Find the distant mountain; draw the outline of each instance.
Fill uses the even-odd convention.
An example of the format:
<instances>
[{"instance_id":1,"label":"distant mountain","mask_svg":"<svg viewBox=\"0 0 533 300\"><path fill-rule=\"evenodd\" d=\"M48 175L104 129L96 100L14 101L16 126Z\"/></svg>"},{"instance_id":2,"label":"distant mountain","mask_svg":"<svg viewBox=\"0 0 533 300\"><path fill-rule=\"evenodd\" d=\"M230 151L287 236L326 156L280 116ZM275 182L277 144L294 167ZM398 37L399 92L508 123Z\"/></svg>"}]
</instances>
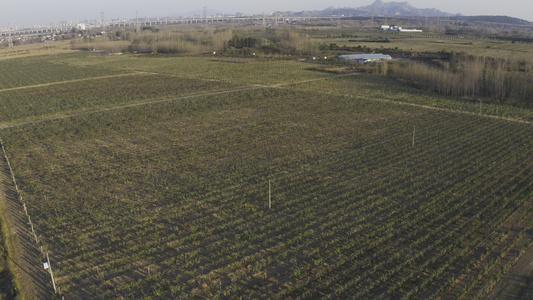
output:
<instances>
[{"instance_id":1,"label":"distant mountain","mask_svg":"<svg viewBox=\"0 0 533 300\"><path fill-rule=\"evenodd\" d=\"M422 16L435 17L454 16L454 14L446 13L441 11L434 8L428 9L419 9L414 7L407 2L390 2L386 3L381 0L376 0L372 5L366 6L358 8L357 10L361 15L372 16Z\"/></svg>"},{"instance_id":2,"label":"distant mountain","mask_svg":"<svg viewBox=\"0 0 533 300\"><path fill-rule=\"evenodd\" d=\"M532 24L532 23L526 20L521 19L512 17L504 16L469 16L460 18L464 20L473 21L491 23L513 24L518 25L528 25Z\"/></svg>"},{"instance_id":3,"label":"distant mountain","mask_svg":"<svg viewBox=\"0 0 533 300\"><path fill-rule=\"evenodd\" d=\"M297 16L354 16L405 16L438 17L458 16L458 14L447 13L433 8L429 9L420 9L414 7L407 2L384 2L381 0L376 0L373 4L357 8L347 8L349 7L341 8L329 7L321 11L306 11L294 13L287 12L283 14L289 14Z\"/></svg>"}]
</instances>

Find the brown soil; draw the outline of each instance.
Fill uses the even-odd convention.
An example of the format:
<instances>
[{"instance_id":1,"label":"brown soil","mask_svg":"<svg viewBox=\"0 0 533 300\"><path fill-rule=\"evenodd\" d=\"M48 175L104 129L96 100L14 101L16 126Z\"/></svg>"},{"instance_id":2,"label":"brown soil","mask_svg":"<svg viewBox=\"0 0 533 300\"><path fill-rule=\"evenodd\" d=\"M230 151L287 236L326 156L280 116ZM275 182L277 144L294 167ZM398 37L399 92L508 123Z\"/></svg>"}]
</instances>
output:
<instances>
[{"instance_id":1,"label":"brown soil","mask_svg":"<svg viewBox=\"0 0 533 300\"><path fill-rule=\"evenodd\" d=\"M510 270L497 284L492 291L485 299L533 299L533 248L530 247L519 259L515 265Z\"/></svg>"},{"instance_id":2,"label":"brown soil","mask_svg":"<svg viewBox=\"0 0 533 300\"><path fill-rule=\"evenodd\" d=\"M71 49L70 41L57 41L52 43L42 43L23 45L18 45L12 48L6 48L0 49L0 60L25 57L56 54L78 52Z\"/></svg>"}]
</instances>

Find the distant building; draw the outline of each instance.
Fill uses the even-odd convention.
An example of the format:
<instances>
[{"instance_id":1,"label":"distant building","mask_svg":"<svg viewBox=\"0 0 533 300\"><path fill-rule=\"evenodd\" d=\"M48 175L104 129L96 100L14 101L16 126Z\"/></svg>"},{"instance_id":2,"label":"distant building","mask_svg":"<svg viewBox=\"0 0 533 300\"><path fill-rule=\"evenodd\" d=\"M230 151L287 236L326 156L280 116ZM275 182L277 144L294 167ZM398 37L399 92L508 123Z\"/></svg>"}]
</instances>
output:
<instances>
[{"instance_id":1,"label":"distant building","mask_svg":"<svg viewBox=\"0 0 533 300\"><path fill-rule=\"evenodd\" d=\"M343 55L339 55L338 58L342 60L346 60L361 63L373 62L385 60L390 60L393 58L389 55L378 53L375 54L355 54Z\"/></svg>"},{"instance_id":2,"label":"distant building","mask_svg":"<svg viewBox=\"0 0 533 300\"><path fill-rule=\"evenodd\" d=\"M402 29L402 27L394 25L382 25L380 28L383 30L397 31L401 31Z\"/></svg>"},{"instance_id":3,"label":"distant building","mask_svg":"<svg viewBox=\"0 0 533 300\"><path fill-rule=\"evenodd\" d=\"M87 24L83 23L81 23L77 25L78 30L86 30L87 28Z\"/></svg>"},{"instance_id":4,"label":"distant building","mask_svg":"<svg viewBox=\"0 0 533 300\"><path fill-rule=\"evenodd\" d=\"M405 29L400 26L392 25L381 25L380 28L382 30L398 31L403 32L423 32L422 30L414 29Z\"/></svg>"},{"instance_id":5,"label":"distant building","mask_svg":"<svg viewBox=\"0 0 533 300\"><path fill-rule=\"evenodd\" d=\"M402 29L399 31L404 32L423 32L422 30L414 29Z\"/></svg>"}]
</instances>

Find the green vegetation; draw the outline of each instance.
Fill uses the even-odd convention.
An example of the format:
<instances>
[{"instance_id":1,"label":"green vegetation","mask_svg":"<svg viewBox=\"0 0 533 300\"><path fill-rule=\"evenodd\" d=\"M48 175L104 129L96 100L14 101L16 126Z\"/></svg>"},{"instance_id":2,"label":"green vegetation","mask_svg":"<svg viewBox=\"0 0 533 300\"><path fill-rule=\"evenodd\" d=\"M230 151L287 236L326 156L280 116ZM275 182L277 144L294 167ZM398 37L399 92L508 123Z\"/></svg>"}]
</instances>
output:
<instances>
[{"instance_id":1,"label":"green vegetation","mask_svg":"<svg viewBox=\"0 0 533 300\"><path fill-rule=\"evenodd\" d=\"M16 280L14 280L13 275L14 274L11 270L9 263L9 250L8 241L7 226L3 217L4 216L0 216L0 299L13 299L20 292L16 288ZM3 213L0 209L0 213L4 214Z\"/></svg>"},{"instance_id":2,"label":"green vegetation","mask_svg":"<svg viewBox=\"0 0 533 300\"><path fill-rule=\"evenodd\" d=\"M109 68L117 70L144 72L180 76L178 77L230 83L236 85L261 85L265 84L269 85L308 80L324 77L328 75L306 70L311 66L292 59L276 60L268 58L264 59L251 57L217 56L211 55L198 57L157 55L140 59L133 57L111 56L100 56L92 59L88 57L90 64L86 61L77 57L61 59L57 59L70 65L84 64L88 67Z\"/></svg>"},{"instance_id":3,"label":"green vegetation","mask_svg":"<svg viewBox=\"0 0 533 300\"><path fill-rule=\"evenodd\" d=\"M54 58L34 57L11 60L4 60L0 61L0 67L2 70L2 74L0 74L0 91L6 89L26 86L37 85L65 81L84 79L88 77L94 77L124 73L123 71L115 71L111 69L106 69L89 67L81 68L71 65L50 61Z\"/></svg>"},{"instance_id":4,"label":"green vegetation","mask_svg":"<svg viewBox=\"0 0 533 300\"><path fill-rule=\"evenodd\" d=\"M448 295L462 300L485 297L533 243L533 161L532 108L517 104L506 98L501 102L462 91L443 95L404 83L399 65L377 64L362 66L334 60L298 60L312 49L320 49L325 57L343 50L319 47L333 40L385 41L374 33L350 35L343 29L314 29L216 30L210 27L204 38L222 37L228 52L190 55L162 55L160 43L155 54L114 56L89 53L79 53L0 61L17 75L3 78L0 93L0 132L40 243L50 256L56 282L65 298L178 298L182 297L231 298L436 298ZM428 65L439 64L447 72L463 74L467 62L499 63L503 61L453 55L443 60L444 56L424 62ZM529 64L511 60L505 72L531 74ZM155 39L174 34L156 29L151 35L145 32L140 44L154 45ZM173 35L192 35L183 41L212 50L192 33L203 30L196 28ZM401 37L393 36L386 45L395 48ZM269 181L272 187L272 209L268 208ZM257 55L236 50L254 47ZM274 46L281 50L275 55L268 53Z\"/></svg>"},{"instance_id":5,"label":"green vegetation","mask_svg":"<svg viewBox=\"0 0 533 300\"><path fill-rule=\"evenodd\" d=\"M216 83L212 81L181 78L151 74L139 74L137 75L111 77L104 79L95 79L76 82L24 89L20 89L2 92L2 96L6 98L0 105L0 120L7 122L15 120L28 120L47 115L53 116L62 113L70 113L105 107L113 107L120 104L128 104L189 95L196 93L198 90L207 91L225 90L233 85L222 83Z\"/></svg>"}]
</instances>

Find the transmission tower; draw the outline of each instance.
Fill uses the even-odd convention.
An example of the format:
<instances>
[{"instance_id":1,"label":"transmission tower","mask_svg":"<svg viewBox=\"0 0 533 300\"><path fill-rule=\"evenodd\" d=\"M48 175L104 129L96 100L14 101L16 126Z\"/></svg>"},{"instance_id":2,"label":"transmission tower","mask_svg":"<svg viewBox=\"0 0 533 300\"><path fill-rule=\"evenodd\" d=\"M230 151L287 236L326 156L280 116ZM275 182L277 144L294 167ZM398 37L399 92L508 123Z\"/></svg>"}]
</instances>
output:
<instances>
[{"instance_id":1,"label":"transmission tower","mask_svg":"<svg viewBox=\"0 0 533 300\"><path fill-rule=\"evenodd\" d=\"M14 47L13 42L11 34L8 39L8 46L9 48L13 48Z\"/></svg>"},{"instance_id":2,"label":"transmission tower","mask_svg":"<svg viewBox=\"0 0 533 300\"><path fill-rule=\"evenodd\" d=\"M207 9L204 5L203 10L203 19L207 19Z\"/></svg>"},{"instance_id":3,"label":"transmission tower","mask_svg":"<svg viewBox=\"0 0 533 300\"><path fill-rule=\"evenodd\" d=\"M136 32L139 33L141 32L141 26L139 16L138 10L136 13Z\"/></svg>"},{"instance_id":4,"label":"transmission tower","mask_svg":"<svg viewBox=\"0 0 533 300\"><path fill-rule=\"evenodd\" d=\"M106 28L105 15L103 11L101 13L102 32L104 41L106 41L107 37L107 32Z\"/></svg>"}]
</instances>

